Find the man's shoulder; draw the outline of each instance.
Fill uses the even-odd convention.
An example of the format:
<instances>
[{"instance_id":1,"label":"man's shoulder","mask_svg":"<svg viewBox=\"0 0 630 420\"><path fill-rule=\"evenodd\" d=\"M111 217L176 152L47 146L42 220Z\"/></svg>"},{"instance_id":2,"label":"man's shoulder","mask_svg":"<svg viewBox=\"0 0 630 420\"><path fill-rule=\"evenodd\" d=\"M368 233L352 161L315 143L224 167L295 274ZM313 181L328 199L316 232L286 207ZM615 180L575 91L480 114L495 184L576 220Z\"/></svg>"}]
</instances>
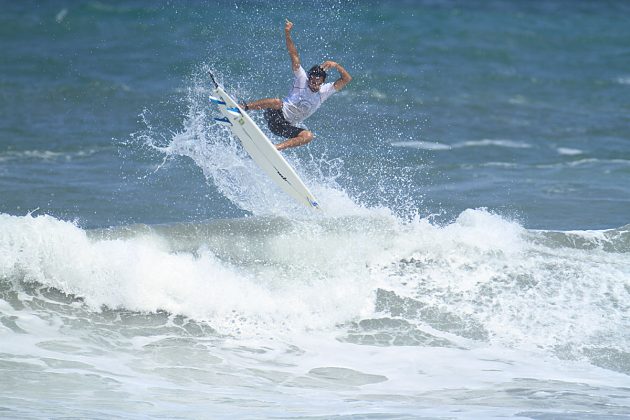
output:
<instances>
[{"instance_id":1,"label":"man's shoulder","mask_svg":"<svg viewBox=\"0 0 630 420\"><path fill-rule=\"evenodd\" d=\"M302 77L306 78L307 76L307 75L304 69L300 64L297 70L293 70L294 75L297 77Z\"/></svg>"},{"instance_id":2,"label":"man's shoulder","mask_svg":"<svg viewBox=\"0 0 630 420\"><path fill-rule=\"evenodd\" d=\"M320 93L325 99L337 92L337 91L334 86L334 82L330 82L322 85L320 89Z\"/></svg>"}]
</instances>

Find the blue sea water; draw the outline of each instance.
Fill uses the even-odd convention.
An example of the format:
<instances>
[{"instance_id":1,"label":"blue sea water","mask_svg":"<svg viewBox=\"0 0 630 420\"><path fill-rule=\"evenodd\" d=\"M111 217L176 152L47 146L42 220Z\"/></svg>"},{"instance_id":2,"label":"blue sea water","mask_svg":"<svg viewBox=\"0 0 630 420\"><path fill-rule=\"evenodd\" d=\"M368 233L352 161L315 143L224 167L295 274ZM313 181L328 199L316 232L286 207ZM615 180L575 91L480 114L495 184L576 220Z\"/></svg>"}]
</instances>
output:
<instances>
[{"instance_id":1,"label":"blue sea water","mask_svg":"<svg viewBox=\"0 0 630 420\"><path fill-rule=\"evenodd\" d=\"M623 1L277 1L156 2L142 1L2 1L0 30L0 417L7 418L330 418L628 418L630 410L630 3ZM301 208L262 175L225 128L214 125L208 70L238 99L284 96L293 79L282 33L286 17L295 23L293 35L305 67L331 59L339 62L354 76L351 85L331 98L305 123L317 136L308 146L283 152L325 208L320 214Z\"/></svg>"}]
</instances>

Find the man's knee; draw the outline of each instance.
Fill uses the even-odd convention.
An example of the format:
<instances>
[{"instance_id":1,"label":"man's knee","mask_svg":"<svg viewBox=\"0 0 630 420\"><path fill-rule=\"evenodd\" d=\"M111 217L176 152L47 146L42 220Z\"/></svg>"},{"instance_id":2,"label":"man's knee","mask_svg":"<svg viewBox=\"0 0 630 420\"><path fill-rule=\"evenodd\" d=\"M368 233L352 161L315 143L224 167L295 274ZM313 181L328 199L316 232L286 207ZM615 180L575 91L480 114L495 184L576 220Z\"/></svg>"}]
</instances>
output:
<instances>
[{"instance_id":1,"label":"man's knee","mask_svg":"<svg viewBox=\"0 0 630 420\"><path fill-rule=\"evenodd\" d=\"M299 137L300 137L307 143L313 140L314 136L314 135L311 131L307 130L303 130L305 131L300 132Z\"/></svg>"}]
</instances>

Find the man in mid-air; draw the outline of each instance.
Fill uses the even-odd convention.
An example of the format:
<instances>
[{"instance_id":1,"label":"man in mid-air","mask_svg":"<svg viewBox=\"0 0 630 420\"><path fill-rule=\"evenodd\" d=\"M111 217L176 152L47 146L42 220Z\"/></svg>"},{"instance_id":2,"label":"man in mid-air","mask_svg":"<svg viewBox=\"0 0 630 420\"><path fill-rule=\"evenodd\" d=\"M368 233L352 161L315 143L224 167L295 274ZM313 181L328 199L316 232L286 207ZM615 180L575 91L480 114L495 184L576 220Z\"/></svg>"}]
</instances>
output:
<instances>
[{"instance_id":1,"label":"man in mid-air","mask_svg":"<svg viewBox=\"0 0 630 420\"><path fill-rule=\"evenodd\" d=\"M271 132L278 136L289 139L276 145L277 150L301 146L313 140L314 136L312 131L296 126L313 114L330 96L344 88L352 79L349 73L339 64L333 61L326 61L320 65L315 65L307 72L302 68L296 46L291 37L292 22L286 20L285 27L286 46L290 56L295 77L293 87L286 98L282 99L276 98L268 98L249 103L242 103L241 105L245 111L252 110L265 110L264 115ZM333 83L325 83L327 72L331 68L336 68L341 77Z\"/></svg>"}]
</instances>

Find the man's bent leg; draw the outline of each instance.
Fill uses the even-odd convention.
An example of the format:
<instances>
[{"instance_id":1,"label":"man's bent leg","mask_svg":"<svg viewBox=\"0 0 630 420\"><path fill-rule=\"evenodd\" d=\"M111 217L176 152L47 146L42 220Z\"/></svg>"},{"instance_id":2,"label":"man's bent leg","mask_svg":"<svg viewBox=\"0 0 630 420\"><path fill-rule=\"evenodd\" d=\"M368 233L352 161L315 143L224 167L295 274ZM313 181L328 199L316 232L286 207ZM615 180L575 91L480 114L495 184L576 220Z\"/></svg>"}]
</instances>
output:
<instances>
[{"instance_id":1,"label":"man's bent leg","mask_svg":"<svg viewBox=\"0 0 630 420\"><path fill-rule=\"evenodd\" d=\"M273 109L282 109L282 101L277 98L264 98L266 99L261 99L250 103L246 103L246 109L249 110Z\"/></svg>"},{"instance_id":2,"label":"man's bent leg","mask_svg":"<svg viewBox=\"0 0 630 420\"><path fill-rule=\"evenodd\" d=\"M312 132L307 130L303 130L295 137L290 139L276 145L276 150L283 150L287 148L291 148L301 146L306 144L313 140L314 136Z\"/></svg>"}]
</instances>

